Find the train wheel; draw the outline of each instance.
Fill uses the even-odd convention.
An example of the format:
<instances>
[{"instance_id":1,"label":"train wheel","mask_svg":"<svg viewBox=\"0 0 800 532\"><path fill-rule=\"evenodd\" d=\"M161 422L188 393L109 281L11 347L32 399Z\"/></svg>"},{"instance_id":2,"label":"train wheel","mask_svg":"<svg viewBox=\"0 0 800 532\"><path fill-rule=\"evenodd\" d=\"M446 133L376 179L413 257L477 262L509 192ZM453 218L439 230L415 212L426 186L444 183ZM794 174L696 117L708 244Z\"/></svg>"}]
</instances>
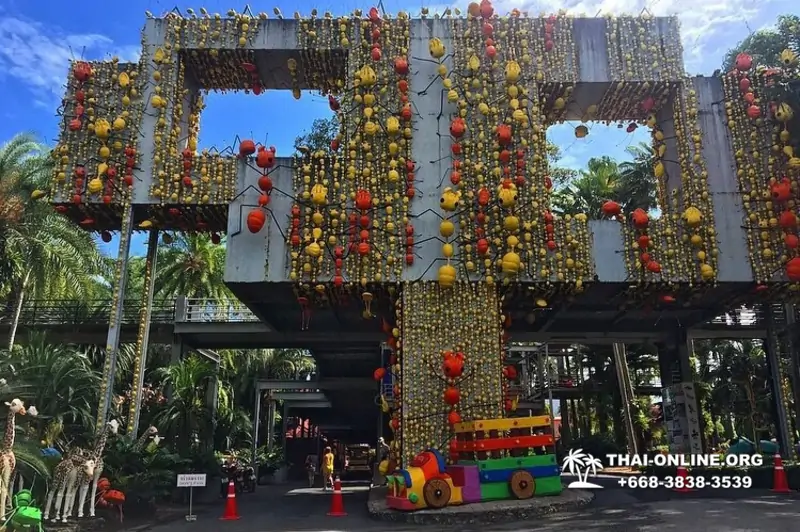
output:
<instances>
[{"instance_id":1,"label":"train wheel","mask_svg":"<svg viewBox=\"0 0 800 532\"><path fill-rule=\"evenodd\" d=\"M423 490L423 494L427 507L437 509L447 506L451 497L451 489L448 483L442 479L430 479L424 485Z\"/></svg>"},{"instance_id":2,"label":"train wheel","mask_svg":"<svg viewBox=\"0 0 800 532\"><path fill-rule=\"evenodd\" d=\"M510 481L510 492L518 499L527 499L533 497L536 486L534 478L529 472L522 470L518 470L512 474Z\"/></svg>"}]
</instances>

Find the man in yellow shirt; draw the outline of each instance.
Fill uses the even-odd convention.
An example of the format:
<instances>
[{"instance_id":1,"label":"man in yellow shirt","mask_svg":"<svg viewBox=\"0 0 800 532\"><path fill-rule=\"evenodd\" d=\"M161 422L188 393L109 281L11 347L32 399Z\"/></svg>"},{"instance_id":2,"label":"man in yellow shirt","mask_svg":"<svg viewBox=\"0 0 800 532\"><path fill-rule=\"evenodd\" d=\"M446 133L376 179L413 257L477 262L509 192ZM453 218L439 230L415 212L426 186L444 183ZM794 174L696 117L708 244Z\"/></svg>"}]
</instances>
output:
<instances>
[{"instance_id":1,"label":"man in yellow shirt","mask_svg":"<svg viewBox=\"0 0 800 532\"><path fill-rule=\"evenodd\" d=\"M323 479L323 489L326 490L329 484L333 488L333 484L334 456L330 447L324 447L321 471Z\"/></svg>"}]
</instances>

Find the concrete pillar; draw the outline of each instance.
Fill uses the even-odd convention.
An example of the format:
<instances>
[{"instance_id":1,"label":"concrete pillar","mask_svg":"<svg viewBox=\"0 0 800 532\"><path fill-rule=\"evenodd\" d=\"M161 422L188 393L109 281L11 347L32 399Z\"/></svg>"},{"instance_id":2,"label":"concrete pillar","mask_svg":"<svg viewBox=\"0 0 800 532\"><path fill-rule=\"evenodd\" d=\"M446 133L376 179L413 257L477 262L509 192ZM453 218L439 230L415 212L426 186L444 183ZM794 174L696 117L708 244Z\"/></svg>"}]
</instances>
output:
<instances>
[{"instance_id":1,"label":"concrete pillar","mask_svg":"<svg viewBox=\"0 0 800 532\"><path fill-rule=\"evenodd\" d=\"M660 374L663 389L682 383L693 383L694 379L690 359L693 353L693 343L688 335L688 331L682 327L678 327L674 331L670 339L658 346L658 354ZM694 400L690 405L687 401L687 412L692 411L697 417L701 446L704 453L707 448L707 443L704 435L705 423L702 414L701 405L695 389Z\"/></svg>"},{"instance_id":2,"label":"concrete pillar","mask_svg":"<svg viewBox=\"0 0 800 532\"><path fill-rule=\"evenodd\" d=\"M792 443L796 442L800 432L800 338L798 326L795 319L795 307L792 303L785 305L785 318L787 330L786 337L786 348L789 354L790 362L789 366L790 378L794 407L794 424L792 436Z\"/></svg>"},{"instance_id":3,"label":"concrete pillar","mask_svg":"<svg viewBox=\"0 0 800 532\"><path fill-rule=\"evenodd\" d=\"M133 438L137 438L141 408L141 395L143 386L149 347L149 336L155 284L155 276L157 264L157 257L159 234L158 230L151 230L149 236L145 267L145 289L142 295L142 303L139 316L140 320L137 338L137 348L133 374L134 374L128 420L127 434Z\"/></svg>"},{"instance_id":4,"label":"concrete pillar","mask_svg":"<svg viewBox=\"0 0 800 532\"><path fill-rule=\"evenodd\" d=\"M114 395L114 384L125 298L128 270L128 263L130 256L130 244L133 226L133 208L129 205L124 207L121 223L120 239L118 251L118 261L116 267L113 290L111 315L109 321L100 401L97 414L96 429L99 433L105 427Z\"/></svg>"},{"instance_id":5,"label":"concrete pillar","mask_svg":"<svg viewBox=\"0 0 800 532\"><path fill-rule=\"evenodd\" d=\"M626 346L622 343L613 343L614 360L619 392L621 400L623 422L625 427L625 433L627 441L628 452L633 455L638 454L638 441L635 429L633 425L631 404L634 399L633 391L629 373L627 361Z\"/></svg>"}]
</instances>

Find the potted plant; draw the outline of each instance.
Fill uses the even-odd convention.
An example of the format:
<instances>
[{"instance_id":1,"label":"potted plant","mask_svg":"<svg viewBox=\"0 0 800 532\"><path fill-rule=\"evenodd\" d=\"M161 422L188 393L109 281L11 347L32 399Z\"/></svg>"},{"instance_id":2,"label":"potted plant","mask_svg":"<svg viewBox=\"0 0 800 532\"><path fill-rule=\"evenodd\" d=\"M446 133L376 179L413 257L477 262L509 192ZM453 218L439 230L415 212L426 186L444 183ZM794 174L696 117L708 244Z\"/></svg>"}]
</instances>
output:
<instances>
[{"instance_id":1,"label":"potted plant","mask_svg":"<svg viewBox=\"0 0 800 532\"><path fill-rule=\"evenodd\" d=\"M265 484L279 484L287 482L289 468L289 464L285 459L282 449L275 449L270 451L260 450L257 454L257 461L259 473L259 482Z\"/></svg>"}]
</instances>

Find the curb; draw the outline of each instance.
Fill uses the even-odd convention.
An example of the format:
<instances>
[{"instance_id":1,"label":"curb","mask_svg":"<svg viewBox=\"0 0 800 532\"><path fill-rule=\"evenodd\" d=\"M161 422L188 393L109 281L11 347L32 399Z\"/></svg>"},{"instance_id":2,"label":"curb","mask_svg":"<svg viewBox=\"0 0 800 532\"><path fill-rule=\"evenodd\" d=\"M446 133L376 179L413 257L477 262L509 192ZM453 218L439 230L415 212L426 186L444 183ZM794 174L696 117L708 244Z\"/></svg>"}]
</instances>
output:
<instances>
[{"instance_id":1,"label":"curb","mask_svg":"<svg viewBox=\"0 0 800 532\"><path fill-rule=\"evenodd\" d=\"M561 495L535 498L522 501L516 500L506 500L467 504L458 506L451 506L438 510L421 510L414 512L405 512L390 509L386 507L384 499L386 491L373 488L370 492L368 507L369 514L372 519L383 521L413 524L464 525L505 523L526 520L562 512L572 511L586 506L594 500L595 495L592 491L578 490L564 490Z\"/></svg>"}]
</instances>

